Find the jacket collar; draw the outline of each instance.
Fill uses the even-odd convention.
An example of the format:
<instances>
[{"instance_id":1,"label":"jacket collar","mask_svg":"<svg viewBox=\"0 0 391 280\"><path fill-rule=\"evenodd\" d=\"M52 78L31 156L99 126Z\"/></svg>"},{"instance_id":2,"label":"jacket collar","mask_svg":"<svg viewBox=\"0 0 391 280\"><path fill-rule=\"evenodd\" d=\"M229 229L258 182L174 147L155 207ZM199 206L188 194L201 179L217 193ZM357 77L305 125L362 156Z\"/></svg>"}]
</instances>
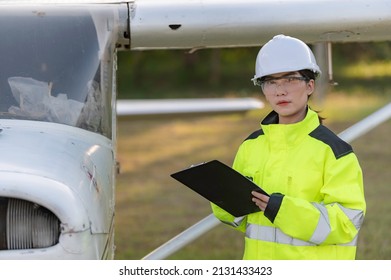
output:
<instances>
[{"instance_id":1,"label":"jacket collar","mask_svg":"<svg viewBox=\"0 0 391 280\"><path fill-rule=\"evenodd\" d=\"M305 117L302 121L296 123L290 124L278 124L278 115L274 110L266 116L261 123L262 130L264 131L264 134L272 140L279 142L283 142L292 144L301 139L313 131L313 130L320 125L318 114L314 111L307 107L307 113Z\"/></svg>"}]
</instances>

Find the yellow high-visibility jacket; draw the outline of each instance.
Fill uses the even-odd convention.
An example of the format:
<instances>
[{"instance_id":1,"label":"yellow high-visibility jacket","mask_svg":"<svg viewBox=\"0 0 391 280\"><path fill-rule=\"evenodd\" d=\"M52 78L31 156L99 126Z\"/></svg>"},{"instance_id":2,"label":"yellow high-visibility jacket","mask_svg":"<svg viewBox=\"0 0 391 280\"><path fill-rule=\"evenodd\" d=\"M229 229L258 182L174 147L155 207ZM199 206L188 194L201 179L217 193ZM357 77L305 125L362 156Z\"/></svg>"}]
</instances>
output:
<instances>
[{"instance_id":1,"label":"yellow high-visibility jacket","mask_svg":"<svg viewBox=\"0 0 391 280\"><path fill-rule=\"evenodd\" d=\"M300 122L286 125L277 123L278 115L273 111L261 122L261 129L250 135L240 146L234 161L233 168L251 180L271 195L265 212L259 212L236 218L212 203L212 209L216 217L222 221L245 233L245 244L244 259L355 259L358 233L363 221L366 209L361 168L351 146L342 140L320 123L316 112L308 109L305 119Z\"/></svg>"}]
</instances>

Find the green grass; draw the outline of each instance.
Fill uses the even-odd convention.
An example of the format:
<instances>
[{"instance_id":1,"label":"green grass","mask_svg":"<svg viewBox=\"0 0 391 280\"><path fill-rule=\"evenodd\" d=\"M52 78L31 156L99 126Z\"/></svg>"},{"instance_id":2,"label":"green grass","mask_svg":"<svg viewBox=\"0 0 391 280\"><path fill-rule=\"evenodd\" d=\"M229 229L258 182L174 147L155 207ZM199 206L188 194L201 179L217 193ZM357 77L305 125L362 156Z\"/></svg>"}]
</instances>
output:
<instances>
[{"instance_id":1,"label":"green grass","mask_svg":"<svg viewBox=\"0 0 391 280\"><path fill-rule=\"evenodd\" d=\"M162 244L211 213L209 203L173 179L168 175L192 164L217 158L226 163L231 164L239 144L253 131L259 128L259 122L270 109L266 108L243 114L237 114L149 119L145 120L137 120L129 118L120 118L118 122L119 135L118 142L118 155L121 166L121 173L117 179L116 202L116 229L115 233L116 247L116 259L140 259ZM391 122L389 121L352 143L363 169L367 204L367 215L359 239L357 259L391 259L391 239L389 232L391 225L391 205L388 201L391 196L391 173L389 169L391 158L391 153L389 137L391 133ZM337 91L328 96L323 105L316 105L315 109L322 110L322 116L327 118L326 125L338 133L391 99L380 95L348 95ZM173 259L241 259L243 250L243 235L222 224L168 258Z\"/></svg>"}]
</instances>

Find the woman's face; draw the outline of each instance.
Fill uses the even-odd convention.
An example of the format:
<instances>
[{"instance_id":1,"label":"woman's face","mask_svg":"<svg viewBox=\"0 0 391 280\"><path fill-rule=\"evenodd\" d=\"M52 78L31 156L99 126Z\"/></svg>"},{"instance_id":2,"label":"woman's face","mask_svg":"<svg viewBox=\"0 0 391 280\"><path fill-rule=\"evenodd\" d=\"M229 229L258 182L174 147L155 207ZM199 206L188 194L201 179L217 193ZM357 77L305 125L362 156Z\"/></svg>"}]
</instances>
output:
<instances>
[{"instance_id":1,"label":"woman's face","mask_svg":"<svg viewBox=\"0 0 391 280\"><path fill-rule=\"evenodd\" d=\"M295 123L304 119L306 114L306 109L309 96L313 93L315 85L314 80L310 80L302 77L298 72L283 72L267 76L262 85L262 89L265 95L266 99L269 103L274 111L278 113L279 117L279 124L285 124Z\"/></svg>"}]
</instances>

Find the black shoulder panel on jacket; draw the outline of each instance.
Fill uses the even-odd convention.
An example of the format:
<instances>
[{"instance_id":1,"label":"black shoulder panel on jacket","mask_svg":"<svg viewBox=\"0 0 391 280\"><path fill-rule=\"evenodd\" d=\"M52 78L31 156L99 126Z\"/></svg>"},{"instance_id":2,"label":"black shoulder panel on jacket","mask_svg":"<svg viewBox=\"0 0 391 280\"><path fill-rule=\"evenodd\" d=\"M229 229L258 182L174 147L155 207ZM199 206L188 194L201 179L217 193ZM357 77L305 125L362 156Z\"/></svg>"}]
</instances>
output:
<instances>
[{"instance_id":1,"label":"black shoulder panel on jacket","mask_svg":"<svg viewBox=\"0 0 391 280\"><path fill-rule=\"evenodd\" d=\"M350 145L341 139L330 130L326 127L322 125L319 125L316 129L309 134L310 136L323 142L329 146L330 146L334 154L337 159L342 157L354 151Z\"/></svg>"},{"instance_id":2,"label":"black shoulder panel on jacket","mask_svg":"<svg viewBox=\"0 0 391 280\"><path fill-rule=\"evenodd\" d=\"M259 136L262 135L264 135L264 133L262 129L260 129L254 132L245 139L244 141L248 140L255 139Z\"/></svg>"}]
</instances>

